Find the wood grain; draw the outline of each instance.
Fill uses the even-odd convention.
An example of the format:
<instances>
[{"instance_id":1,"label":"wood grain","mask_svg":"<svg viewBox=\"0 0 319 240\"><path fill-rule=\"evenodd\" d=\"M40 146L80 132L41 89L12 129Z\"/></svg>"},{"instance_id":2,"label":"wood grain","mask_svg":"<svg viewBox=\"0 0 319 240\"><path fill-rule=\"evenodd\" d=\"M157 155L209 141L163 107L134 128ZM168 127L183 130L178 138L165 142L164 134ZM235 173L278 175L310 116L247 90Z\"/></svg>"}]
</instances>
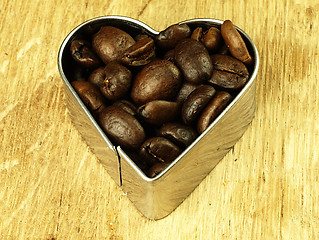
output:
<instances>
[{"instance_id":1,"label":"wood grain","mask_svg":"<svg viewBox=\"0 0 319 240\"><path fill-rule=\"evenodd\" d=\"M162 0L126 1L122 0L96 1L43 1L37 0L25 1L0 1L1 16L0 21L0 145L0 239L209 239L319 239L319 124L318 120L319 98L318 67L319 1L276 1L250 0L244 1L172 1ZM197 17L224 19L230 19L251 36L260 52L260 68L257 79L257 109L255 117L251 125L234 148L182 204L170 216L158 221L151 221L141 216L122 191L111 179L92 153L72 124L65 105L63 87L57 68L57 52L65 36L76 26L86 20L101 15L123 15L138 19L159 30L179 21Z\"/></svg>"}]
</instances>

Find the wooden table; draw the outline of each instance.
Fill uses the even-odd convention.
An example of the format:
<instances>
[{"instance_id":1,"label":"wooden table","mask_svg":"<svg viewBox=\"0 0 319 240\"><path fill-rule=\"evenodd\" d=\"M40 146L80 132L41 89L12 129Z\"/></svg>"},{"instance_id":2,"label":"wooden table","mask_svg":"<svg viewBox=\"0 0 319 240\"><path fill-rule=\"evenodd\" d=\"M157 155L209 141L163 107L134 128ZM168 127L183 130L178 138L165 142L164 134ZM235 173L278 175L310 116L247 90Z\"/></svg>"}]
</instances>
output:
<instances>
[{"instance_id":1,"label":"wooden table","mask_svg":"<svg viewBox=\"0 0 319 240\"><path fill-rule=\"evenodd\" d=\"M319 27L319 1L266 1L258 0L236 1L217 1L127 0L91 1L84 0L68 1L13 0L1 1L0 40L0 203L0 239L219 239L319 239L319 117L318 45ZM257 110L253 122L235 147L181 205L167 217L158 221L152 221L143 217L98 162L72 123L65 105L63 86L57 67L57 55L59 47L65 36L76 26L86 20L103 15L123 15L139 19L158 30L162 30L173 23L192 18L206 18L229 19L249 34L257 46L260 56L260 68L257 79Z\"/></svg>"}]
</instances>

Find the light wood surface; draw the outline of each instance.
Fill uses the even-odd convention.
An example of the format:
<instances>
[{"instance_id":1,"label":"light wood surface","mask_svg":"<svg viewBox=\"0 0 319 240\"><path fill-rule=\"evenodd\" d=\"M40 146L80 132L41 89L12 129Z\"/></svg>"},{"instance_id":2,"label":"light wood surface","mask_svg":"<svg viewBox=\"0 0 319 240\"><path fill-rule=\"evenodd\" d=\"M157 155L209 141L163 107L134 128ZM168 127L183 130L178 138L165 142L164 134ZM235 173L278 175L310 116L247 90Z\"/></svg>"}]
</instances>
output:
<instances>
[{"instance_id":1,"label":"light wood surface","mask_svg":"<svg viewBox=\"0 0 319 240\"><path fill-rule=\"evenodd\" d=\"M317 0L289 1L262 0L230 1L119 0L97 1L79 0L75 1L3 0L0 4L0 144L0 239L148 239L319 239L319 127L318 36L319 4ZM103 15L123 15L138 19L160 31L173 23L192 18L207 18L230 19L251 36L260 53L260 68L257 78L257 109L255 117L251 125L234 148L180 206L166 218L156 221L147 220L136 210L120 187L115 184L97 160L72 124L65 105L63 86L57 67L57 54L64 37L76 26L86 20Z\"/></svg>"}]
</instances>

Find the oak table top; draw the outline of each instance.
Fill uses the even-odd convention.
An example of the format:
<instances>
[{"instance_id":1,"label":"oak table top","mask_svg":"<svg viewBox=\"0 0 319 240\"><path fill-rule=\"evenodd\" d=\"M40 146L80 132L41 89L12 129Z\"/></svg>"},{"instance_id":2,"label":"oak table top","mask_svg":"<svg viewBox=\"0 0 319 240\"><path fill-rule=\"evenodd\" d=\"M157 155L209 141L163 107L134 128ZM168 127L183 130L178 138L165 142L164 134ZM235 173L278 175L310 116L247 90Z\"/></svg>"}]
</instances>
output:
<instances>
[{"instance_id":1,"label":"oak table top","mask_svg":"<svg viewBox=\"0 0 319 240\"><path fill-rule=\"evenodd\" d=\"M319 1L273 1L252 0L242 1L179 1L153 0L65 1L13 0L0 2L1 15L0 22L0 173L0 239L195 239L319 239L319 102L319 58L318 53L319 17ZM183 20L194 18L230 19L253 39L260 54L260 66L257 78L257 107L255 117L248 129L234 147L216 167L178 208L164 219L154 221L144 218L99 163L72 123L66 107L62 81L57 68L57 55L60 45L67 34L75 27L86 20L102 15L122 15L138 19L158 30Z\"/></svg>"}]
</instances>

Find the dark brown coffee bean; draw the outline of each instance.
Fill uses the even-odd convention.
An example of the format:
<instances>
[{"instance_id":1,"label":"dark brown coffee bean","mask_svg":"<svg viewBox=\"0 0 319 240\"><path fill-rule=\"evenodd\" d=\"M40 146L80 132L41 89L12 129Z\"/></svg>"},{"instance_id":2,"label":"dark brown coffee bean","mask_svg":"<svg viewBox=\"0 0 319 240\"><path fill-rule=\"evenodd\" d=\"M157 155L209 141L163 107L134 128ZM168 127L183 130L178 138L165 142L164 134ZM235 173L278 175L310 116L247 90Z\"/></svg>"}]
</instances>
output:
<instances>
[{"instance_id":1,"label":"dark brown coffee bean","mask_svg":"<svg viewBox=\"0 0 319 240\"><path fill-rule=\"evenodd\" d=\"M160 48L167 50L172 49L176 46L179 41L190 36L191 32L190 27L186 24L174 24L162 31L155 37L156 43Z\"/></svg>"},{"instance_id":2,"label":"dark brown coffee bean","mask_svg":"<svg viewBox=\"0 0 319 240\"><path fill-rule=\"evenodd\" d=\"M190 93L194 91L197 88L203 85L193 84L188 82L184 82L177 95L175 101L181 104L186 100Z\"/></svg>"},{"instance_id":3,"label":"dark brown coffee bean","mask_svg":"<svg viewBox=\"0 0 319 240\"><path fill-rule=\"evenodd\" d=\"M181 40L177 45L175 49L175 61L177 65L181 70L186 81L197 84L202 83L210 78L213 70L213 66L208 51L205 46L201 43L191 38L186 38L188 39Z\"/></svg>"},{"instance_id":4,"label":"dark brown coffee bean","mask_svg":"<svg viewBox=\"0 0 319 240\"><path fill-rule=\"evenodd\" d=\"M119 144L121 147L131 149L138 149L142 145L146 138L144 129L137 119L129 113L118 107L113 105L105 108L102 111L99 115L99 122L102 128L110 139L115 144Z\"/></svg>"},{"instance_id":5,"label":"dark brown coffee bean","mask_svg":"<svg viewBox=\"0 0 319 240\"><path fill-rule=\"evenodd\" d=\"M140 153L141 157L144 157L150 164L151 165L155 164L159 162L170 162L174 160L182 151L181 149L169 140L163 137L154 137L146 140L142 145L140 149Z\"/></svg>"},{"instance_id":6,"label":"dark brown coffee bean","mask_svg":"<svg viewBox=\"0 0 319 240\"><path fill-rule=\"evenodd\" d=\"M121 62L126 65L131 66L142 66L147 64L151 62L151 61L155 56L155 47L154 40L150 38L144 38L133 45L126 50L121 58Z\"/></svg>"},{"instance_id":7,"label":"dark brown coffee bean","mask_svg":"<svg viewBox=\"0 0 319 240\"><path fill-rule=\"evenodd\" d=\"M147 174L146 175L151 178L153 178L159 174L167 168L171 162L161 162L154 164L152 167L147 170Z\"/></svg>"},{"instance_id":8,"label":"dark brown coffee bean","mask_svg":"<svg viewBox=\"0 0 319 240\"><path fill-rule=\"evenodd\" d=\"M115 102L114 103L113 105L118 107L122 109L127 112L133 116L137 116L137 110L135 106L132 102L122 99L124 100L119 100Z\"/></svg>"},{"instance_id":9,"label":"dark brown coffee bean","mask_svg":"<svg viewBox=\"0 0 319 240\"><path fill-rule=\"evenodd\" d=\"M104 67L100 67L96 69L90 74L90 75L88 79L88 81L92 83L98 87L102 86L103 84L104 86L105 75L104 71Z\"/></svg>"},{"instance_id":10,"label":"dark brown coffee bean","mask_svg":"<svg viewBox=\"0 0 319 240\"><path fill-rule=\"evenodd\" d=\"M181 74L179 70L172 62L165 60L157 60L152 62L143 68L136 76L132 84L131 97L138 106L146 103L153 100L172 100L177 93L181 85Z\"/></svg>"},{"instance_id":11,"label":"dark brown coffee bean","mask_svg":"<svg viewBox=\"0 0 319 240\"><path fill-rule=\"evenodd\" d=\"M208 50L208 51L212 53L217 51L222 44L223 43L223 39L220 30L215 27L210 27L208 31L204 33L202 38L201 41Z\"/></svg>"},{"instance_id":12,"label":"dark brown coffee bean","mask_svg":"<svg viewBox=\"0 0 319 240\"><path fill-rule=\"evenodd\" d=\"M96 55L91 47L90 43L84 40L74 40L71 42L70 49L71 55L74 60L80 65L84 67L91 68L95 68L101 65L101 62L98 56Z\"/></svg>"},{"instance_id":13,"label":"dark brown coffee bean","mask_svg":"<svg viewBox=\"0 0 319 240\"><path fill-rule=\"evenodd\" d=\"M191 36L191 38L197 41L201 41L201 39L203 35L203 31L202 27L199 27L195 28Z\"/></svg>"},{"instance_id":14,"label":"dark brown coffee bean","mask_svg":"<svg viewBox=\"0 0 319 240\"><path fill-rule=\"evenodd\" d=\"M183 148L187 147L188 146L196 139L198 135L196 131L191 127L183 124L177 123L165 123L159 130L159 135L168 139L172 141Z\"/></svg>"},{"instance_id":15,"label":"dark brown coffee bean","mask_svg":"<svg viewBox=\"0 0 319 240\"><path fill-rule=\"evenodd\" d=\"M197 125L197 129L199 134L200 134L205 131L208 127L229 103L232 99L232 96L228 93L224 91L220 91L215 94L215 95L211 101L206 106L198 120Z\"/></svg>"},{"instance_id":16,"label":"dark brown coffee bean","mask_svg":"<svg viewBox=\"0 0 319 240\"><path fill-rule=\"evenodd\" d=\"M93 37L92 42L92 46L95 51L105 64L114 61L118 61L126 50L134 44L135 44L135 40L127 33L117 28L110 26L103 26Z\"/></svg>"},{"instance_id":17,"label":"dark brown coffee bean","mask_svg":"<svg viewBox=\"0 0 319 240\"><path fill-rule=\"evenodd\" d=\"M138 114L143 121L149 124L158 126L171 121L175 120L179 114L179 105L177 102L173 102L164 100L155 100L147 103L141 106L137 109Z\"/></svg>"},{"instance_id":18,"label":"dark brown coffee bean","mask_svg":"<svg viewBox=\"0 0 319 240\"><path fill-rule=\"evenodd\" d=\"M215 54L211 56L214 68L212 76L208 82L213 85L225 89L234 90L242 88L245 84L249 78L249 73L245 65L240 61L228 55Z\"/></svg>"},{"instance_id":19,"label":"dark brown coffee bean","mask_svg":"<svg viewBox=\"0 0 319 240\"><path fill-rule=\"evenodd\" d=\"M174 58L175 52L174 54L174 49L172 49L168 51L164 54L163 59L166 60L171 61L172 63L176 63L174 62Z\"/></svg>"},{"instance_id":20,"label":"dark brown coffee bean","mask_svg":"<svg viewBox=\"0 0 319 240\"><path fill-rule=\"evenodd\" d=\"M184 102L183 106L182 104L181 114L183 121L186 124L192 124L202 111L210 100L211 100L214 95L216 91L215 90L212 86L207 85L203 85L194 90L188 97Z\"/></svg>"},{"instance_id":21,"label":"dark brown coffee bean","mask_svg":"<svg viewBox=\"0 0 319 240\"><path fill-rule=\"evenodd\" d=\"M104 102L103 97L97 87L91 83L86 81L74 81L71 83L74 89L77 93L83 102L88 108L91 111L96 112L100 110L101 110L102 106L104 106Z\"/></svg>"},{"instance_id":22,"label":"dark brown coffee bean","mask_svg":"<svg viewBox=\"0 0 319 240\"><path fill-rule=\"evenodd\" d=\"M234 57L246 64L251 64L252 62L252 57L251 57L244 41L240 34L234 26L232 22L229 20L225 20L221 26L221 33L225 42L228 47L229 50L233 57Z\"/></svg>"},{"instance_id":23,"label":"dark brown coffee bean","mask_svg":"<svg viewBox=\"0 0 319 240\"><path fill-rule=\"evenodd\" d=\"M101 92L107 99L112 100L114 101L124 97L129 92L131 85L132 79L132 75L131 71L127 68L118 63L114 62L109 62L104 69L105 78L103 83L100 87Z\"/></svg>"},{"instance_id":24,"label":"dark brown coffee bean","mask_svg":"<svg viewBox=\"0 0 319 240\"><path fill-rule=\"evenodd\" d=\"M137 42L146 38L152 38L146 34L139 34L134 37L134 38L136 42Z\"/></svg>"}]
</instances>

